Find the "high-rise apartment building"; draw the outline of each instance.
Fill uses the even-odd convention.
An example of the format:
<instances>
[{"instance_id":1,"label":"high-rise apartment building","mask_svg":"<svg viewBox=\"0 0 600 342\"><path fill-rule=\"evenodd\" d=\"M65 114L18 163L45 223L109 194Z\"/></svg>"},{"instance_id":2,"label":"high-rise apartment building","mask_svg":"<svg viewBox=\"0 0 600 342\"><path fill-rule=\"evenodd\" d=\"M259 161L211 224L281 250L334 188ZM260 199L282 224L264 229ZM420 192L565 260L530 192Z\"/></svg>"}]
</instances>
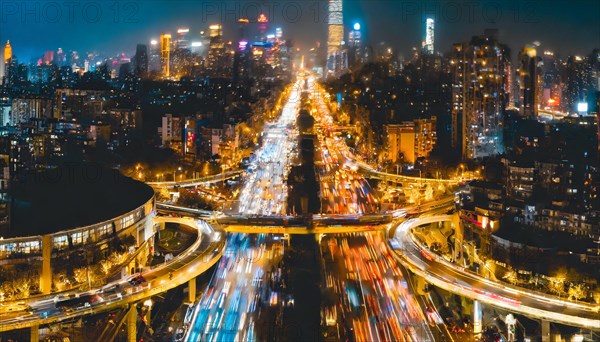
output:
<instances>
[{"instance_id":1,"label":"high-rise apartment building","mask_svg":"<svg viewBox=\"0 0 600 342\"><path fill-rule=\"evenodd\" d=\"M486 30L484 35L473 37L469 43L455 44L450 62L453 80L452 91L452 143L455 148L460 148L462 159L474 159L497 154L503 152L502 130L503 124L502 118L509 94L508 83L510 68L509 50L506 46L498 42L496 30Z\"/></svg>"},{"instance_id":2,"label":"high-rise apartment building","mask_svg":"<svg viewBox=\"0 0 600 342\"><path fill-rule=\"evenodd\" d=\"M520 79L519 104L520 113L523 117L536 118L538 114L539 84L538 58L535 47L524 47L519 54L519 75Z\"/></svg>"}]
</instances>

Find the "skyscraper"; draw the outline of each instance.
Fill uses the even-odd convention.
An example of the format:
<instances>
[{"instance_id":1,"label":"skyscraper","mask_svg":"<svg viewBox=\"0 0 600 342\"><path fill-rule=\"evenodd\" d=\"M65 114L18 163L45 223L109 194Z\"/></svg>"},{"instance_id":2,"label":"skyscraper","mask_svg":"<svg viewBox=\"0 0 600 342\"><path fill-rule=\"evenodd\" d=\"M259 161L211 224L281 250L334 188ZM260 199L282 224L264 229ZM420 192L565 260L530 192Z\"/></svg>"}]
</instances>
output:
<instances>
[{"instance_id":1,"label":"skyscraper","mask_svg":"<svg viewBox=\"0 0 600 342\"><path fill-rule=\"evenodd\" d=\"M362 42L361 25L358 23L354 23L353 28L350 32L349 35L348 45L350 48L359 47L360 47Z\"/></svg>"},{"instance_id":2,"label":"skyscraper","mask_svg":"<svg viewBox=\"0 0 600 342\"><path fill-rule=\"evenodd\" d=\"M13 54L12 49L12 48L9 41L7 41L5 46L4 49L4 60L6 64L10 59L12 59Z\"/></svg>"},{"instance_id":3,"label":"skyscraper","mask_svg":"<svg viewBox=\"0 0 600 342\"><path fill-rule=\"evenodd\" d=\"M347 68L346 54L343 48L344 31L343 24L343 7L342 0L329 0L328 27L327 63L326 68L327 76L335 76Z\"/></svg>"},{"instance_id":4,"label":"skyscraper","mask_svg":"<svg viewBox=\"0 0 600 342\"><path fill-rule=\"evenodd\" d=\"M462 159L474 159L497 154L503 152L502 130L503 124L502 116L507 102L507 83L510 52L506 46L498 42L495 30L486 30L484 35L473 37L469 43L463 43L455 44L452 57L450 62L453 76L452 95L452 121L453 125L452 140L454 146L461 149Z\"/></svg>"},{"instance_id":5,"label":"skyscraper","mask_svg":"<svg viewBox=\"0 0 600 342\"><path fill-rule=\"evenodd\" d=\"M8 72L10 63L12 59L12 48L9 41L7 41L4 50L3 56L0 60L0 83L1 85L4 81L4 77L8 78Z\"/></svg>"},{"instance_id":6,"label":"skyscraper","mask_svg":"<svg viewBox=\"0 0 600 342\"><path fill-rule=\"evenodd\" d=\"M207 62L209 71L210 71L211 75L218 77L223 77L228 74L232 66L231 56L227 54L227 50L222 34L222 25L218 24L209 25L209 31L210 39Z\"/></svg>"},{"instance_id":7,"label":"skyscraper","mask_svg":"<svg viewBox=\"0 0 600 342\"><path fill-rule=\"evenodd\" d=\"M150 45L148 65L148 71L152 74L161 72L161 55L159 42L154 39L150 41Z\"/></svg>"},{"instance_id":8,"label":"skyscraper","mask_svg":"<svg viewBox=\"0 0 600 342\"><path fill-rule=\"evenodd\" d=\"M433 54L434 52L434 19L430 18L426 18L426 28L425 37L424 52L428 54Z\"/></svg>"},{"instance_id":9,"label":"skyscraper","mask_svg":"<svg viewBox=\"0 0 600 342\"><path fill-rule=\"evenodd\" d=\"M177 37L176 48L179 49L189 50L190 48L190 43L187 37L187 36L189 32L189 28L181 28L177 30Z\"/></svg>"},{"instance_id":10,"label":"skyscraper","mask_svg":"<svg viewBox=\"0 0 600 342\"><path fill-rule=\"evenodd\" d=\"M171 34L162 34L160 37L161 64L162 70L162 76L166 78L170 77L170 64L171 42Z\"/></svg>"},{"instance_id":11,"label":"skyscraper","mask_svg":"<svg viewBox=\"0 0 600 342\"><path fill-rule=\"evenodd\" d=\"M520 81L519 102L520 114L525 117L532 118L536 118L538 113L538 80L539 76L538 67L538 59L535 47L524 47L519 54L519 73Z\"/></svg>"},{"instance_id":12,"label":"skyscraper","mask_svg":"<svg viewBox=\"0 0 600 342\"><path fill-rule=\"evenodd\" d=\"M366 55L365 50L362 45L362 35L361 26L358 22L353 25L353 29L349 32L348 39L348 63L350 68L354 69L359 67L366 62Z\"/></svg>"},{"instance_id":13,"label":"skyscraper","mask_svg":"<svg viewBox=\"0 0 600 342\"><path fill-rule=\"evenodd\" d=\"M136 53L134 57L134 73L137 77L146 78L148 73L148 50L146 45L142 44L138 44L136 48Z\"/></svg>"}]
</instances>

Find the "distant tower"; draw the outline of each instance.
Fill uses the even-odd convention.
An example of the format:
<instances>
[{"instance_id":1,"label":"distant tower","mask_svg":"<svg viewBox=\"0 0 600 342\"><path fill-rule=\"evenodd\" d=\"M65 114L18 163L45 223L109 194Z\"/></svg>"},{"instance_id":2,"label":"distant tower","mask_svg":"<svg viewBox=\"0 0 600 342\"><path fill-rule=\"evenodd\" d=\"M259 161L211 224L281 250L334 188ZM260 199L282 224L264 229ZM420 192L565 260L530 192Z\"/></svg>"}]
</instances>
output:
<instances>
[{"instance_id":1,"label":"distant tower","mask_svg":"<svg viewBox=\"0 0 600 342\"><path fill-rule=\"evenodd\" d=\"M346 56L343 46L344 31L343 24L343 7L342 0L329 0L328 27L327 65L326 69L328 76L335 76L347 67Z\"/></svg>"},{"instance_id":2,"label":"distant tower","mask_svg":"<svg viewBox=\"0 0 600 342\"><path fill-rule=\"evenodd\" d=\"M12 58L12 48L9 41L7 41L4 50L3 58L0 59L0 84L2 84L5 77L8 73L7 71L9 67L10 62Z\"/></svg>"},{"instance_id":3,"label":"distant tower","mask_svg":"<svg viewBox=\"0 0 600 342\"><path fill-rule=\"evenodd\" d=\"M424 52L425 52L430 55L434 53L434 19L430 18L426 18L426 30L425 39Z\"/></svg>"},{"instance_id":4,"label":"distant tower","mask_svg":"<svg viewBox=\"0 0 600 342\"><path fill-rule=\"evenodd\" d=\"M537 118L538 112L538 59L535 47L524 47L519 55L519 59L520 93L519 91L520 114L525 117L532 118Z\"/></svg>"},{"instance_id":5,"label":"distant tower","mask_svg":"<svg viewBox=\"0 0 600 342\"><path fill-rule=\"evenodd\" d=\"M12 48L9 41L8 40L4 48L4 62L7 63L11 58L12 60Z\"/></svg>"},{"instance_id":6,"label":"distant tower","mask_svg":"<svg viewBox=\"0 0 600 342\"><path fill-rule=\"evenodd\" d=\"M189 32L189 28L181 28L177 30L177 43L176 48L178 49L182 49L189 50L190 48L190 44L188 39L187 36Z\"/></svg>"},{"instance_id":7,"label":"distant tower","mask_svg":"<svg viewBox=\"0 0 600 342\"><path fill-rule=\"evenodd\" d=\"M143 78L147 77L149 64L148 57L148 50L146 45L142 44L138 44L136 48L136 53L134 57L134 72L136 76Z\"/></svg>"},{"instance_id":8,"label":"distant tower","mask_svg":"<svg viewBox=\"0 0 600 342\"><path fill-rule=\"evenodd\" d=\"M161 63L163 77L167 78L170 77L170 64L171 42L171 34L161 34L160 39Z\"/></svg>"},{"instance_id":9,"label":"distant tower","mask_svg":"<svg viewBox=\"0 0 600 342\"><path fill-rule=\"evenodd\" d=\"M348 43L349 47L353 48L357 48L361 46L362 39L361 28L360 24L358 22L353 24L353 30L350 30Z\"/></svg>"}]
</instances>

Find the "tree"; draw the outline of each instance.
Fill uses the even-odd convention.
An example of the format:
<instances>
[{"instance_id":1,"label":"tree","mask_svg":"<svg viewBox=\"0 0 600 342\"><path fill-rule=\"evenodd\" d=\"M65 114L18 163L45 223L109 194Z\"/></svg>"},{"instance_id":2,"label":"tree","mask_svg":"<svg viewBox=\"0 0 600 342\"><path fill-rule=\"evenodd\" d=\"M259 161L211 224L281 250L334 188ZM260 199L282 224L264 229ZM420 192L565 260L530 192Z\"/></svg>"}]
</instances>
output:
<instances>
[{"instance_id":1,"label":"tree","mask_svg":"<svg viewBox=\"0 0 600 342\"><path fill-rule=\"evenodd\" d=\"M504 279L511 284L515 285L517 282L517 274L514 270L510 270L506 272L502 278Z\"/></svg>"},{"instance_id":2,"label":"tree","mask_svg":"<svg viewBox=\"0 0 600 342\"><path fill-rule=\"evenodd\" d=\"M561 275L557 275L557 276L548 278L549 282L548 284L548 288L551 293L554 293L560 296L565 294L565 277Z\"/></svg>"},{"instance_id":3,"label":"tree","mask_svg":"<svg viewBox=\"0 0 600 342\"><path fill-rule=\"evenodd\" d=\"M587 296L587 292L583 284L577 284L575 285L571 285L569 288L568 293L569 299L572 299L579 300L586 297Z\"/></svg>"}]
</instances>

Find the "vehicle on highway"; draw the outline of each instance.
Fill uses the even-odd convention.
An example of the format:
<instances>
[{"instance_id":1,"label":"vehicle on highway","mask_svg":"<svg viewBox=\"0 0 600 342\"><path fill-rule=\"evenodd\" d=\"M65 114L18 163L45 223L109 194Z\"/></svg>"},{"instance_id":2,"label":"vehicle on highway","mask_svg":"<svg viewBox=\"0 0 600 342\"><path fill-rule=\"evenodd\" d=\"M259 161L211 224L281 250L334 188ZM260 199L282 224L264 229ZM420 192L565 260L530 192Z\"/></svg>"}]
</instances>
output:
<instances>
[{"instance_id":1,"label":"vehicle on highway","mask_svg":"<svg viewBox=\"0 0 600 342\"><path fill-rule=\"evenodd\" d=\"M28 312L32 310L31 307L23 302L19 302L19 303L8 304L4 304L0 303L0 314L10 313L17 312Z\"/></svg>"},{"instance_id":2,"label":"vehicle on highway","mask_svg":"<svg viewBox=\"0 0 600 342\"><path fill-rule=\"evenodd\" d=\"M129 284L130 284L133 286L139 285L145 283L146 281L146 280L141 274L137 274L132 276L128 279Z\"/></svg>"},{"instance_id":3,"label":"vehicle on highway","mask_svg":"<svg viewBox=\"0 0 600 342\"><path fill-rule=\"evenodd\" d=\"M105 301L100 295L96 294L85 294L83 295L75 296L71 298L64 300L59 301L55 303L56 309L60 309L64 311L71 311L79 309L86 307L91 307L92 305Z\"/></svg>"}]
</instances>

